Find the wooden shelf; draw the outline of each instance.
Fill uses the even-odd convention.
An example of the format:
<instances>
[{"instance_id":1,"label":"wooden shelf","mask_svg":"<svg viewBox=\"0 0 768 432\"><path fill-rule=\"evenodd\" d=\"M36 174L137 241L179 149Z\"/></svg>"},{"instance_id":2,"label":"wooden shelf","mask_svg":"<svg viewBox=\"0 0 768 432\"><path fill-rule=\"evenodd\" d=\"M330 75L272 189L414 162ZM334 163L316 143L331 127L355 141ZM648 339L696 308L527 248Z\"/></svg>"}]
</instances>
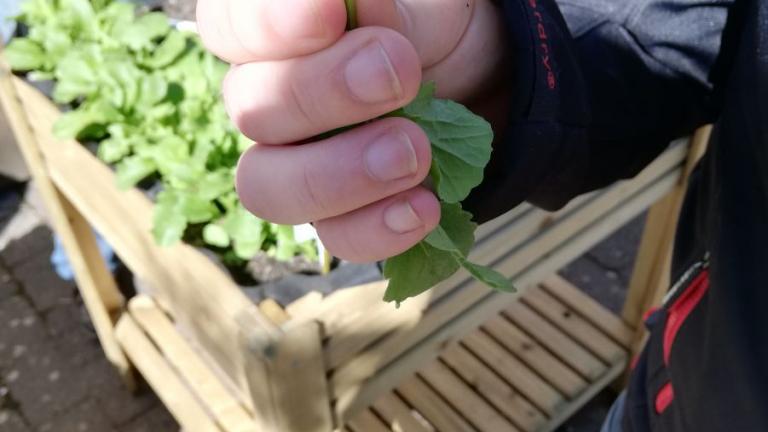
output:
<instances>
[{"instance_id":1,"label":"wooden shelf","mask_svg":"<svg viewBox=\"0 0 768 432\"><path fill-rule=\"evenodd\" d=\"M355 415L345 426L345 430L356 432L394 431L410 432L445 431L516 431L529 432L552 431L619 375L627 365L629 347L634 333L629 326L563 279L554 276L543 283L528 289L518 300L458 341L444 347L439 357L404 381L392 391L379 398L371 407ZM258 430L251 413L230 391L225 381L211 369L208 362L179 333L171 319L148 297L139 296L129 303L129 313L123 316L117 326L117 338L127 349L130 359L187 431L243 431Z\"/></svg>"},{"instance_id":2,"label":"wooden shelf","mask_svg":"<svg viewBox=\"0 0 768 432\"><path fill-rule=\"evenodd\" d=\"M527 432L552 431L619 375L627 365L628 351L633 332L626 324L562 278L554 277L538 286L528 289L521 299L458 342L447 347L437 360L422 369L347 424L346 429L354 432L383 431L520 431Z\"/></svg>"}]
</instances>

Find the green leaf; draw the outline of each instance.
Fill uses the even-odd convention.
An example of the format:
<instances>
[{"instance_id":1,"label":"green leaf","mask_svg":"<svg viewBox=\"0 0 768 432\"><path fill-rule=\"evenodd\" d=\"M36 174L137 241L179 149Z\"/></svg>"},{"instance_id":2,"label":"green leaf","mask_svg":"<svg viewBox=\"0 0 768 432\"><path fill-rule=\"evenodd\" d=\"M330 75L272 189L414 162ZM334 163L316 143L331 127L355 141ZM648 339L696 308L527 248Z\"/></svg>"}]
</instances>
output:
<instances>
[{"instance_id":1,"label":"green leaf","mask_svg":"<svg viewBox=\"0 0 768 432\"><path fill-rule=\"evenodd\" d=\"M203 230L203 237L204 241L208 244L216 247L225 248L230 246L231 242L229 235L225 229L219 225L211 223L205 226Z\"/></svg>"},{"instance_id":2,"label":"green leaf","mask_svg":"<svg viewBox=\"0 0 768 432\"><path fill-rule=\"evenodd\" d=\"M126 189L133 186L156 171L156 166L152 159L140 156L133 156L126 158L116 165L116 177L118 186L123 189Z\"/></svg>"},{"instance_id":3,"label":"green leaf","mask_svg":"<svg viewBox=\"0 0 768 432\"><path fill-rule=\"evenodd\" d=\"M458 158L450 154L445 152L439 148L433 147L432 151L433 161L433 171L438 174L435 180L436 190L441 200L451 203L458 203L465 199L473 189L481 183L484 175L484 169L467 164Z\"/></svg>"},{"instance_id":4,"label":"green leaf","mask_svg":"<svg viewBox=\"0 0 768 432\"><path fill-rule=\"evenodd\" d=\"M120 33L118 37L120 41L124 43L133 50L140 50L144 48L150 48L154 40L164 36L169 32L170 26L166 15L159 12L154 12L143 15L137 19Z\"/></svg>"},{"instance_id":5,"label":"green leaf","mask_svg":"<svg viewBox=\"0 0 768 432\"><path fill-rule=\"evenodd\" d=\"M153 217L153 227L152 232L156 242L162 246L169 246L174 244L181 240L187 227L187 220L181 212L179 208L176 195L167 191L163 191L158 195Z\"/></svg>"},{"instance_id":6,"label":"green leaf","mask_svg":"<svg viewBox=\"0 0 768 432\"><path fill-rule=\"evenodd\" d=\"M45 63L46 59L46 55L42 47L32 40L25 38L14 38L4 50L4 54L11 68L18 71L27 71L41 68Z\"/></svg>"},{"instance_id":7,"label":"green leaf","mask_svg":"<svg viewBox=\"0 0 768 432\"><path fill-rule=\"evenodd\" d=\"M121 120L120 113L104 101L99 100L89 104L85 104L73 111L67 112L61 115L54 125L53 130L55 136L61 139L82 138L102 138L106 133L106 125Z\"/></svg>"},{"instance_id":8,"label":"green leaf","mask_svg":"<svg viewBox=\"0 0 768 432\"><path fill-rule=\"evenodd\" d=\"M197 192L203 199L209 200L213 200L234 189L234 180L233 176L229 171L207 172L204 177L200 179L196 186Z\"/></svg>"},{"instance_id":9,"label":"green leaf","mask_svg":"<svg viewBox=\"0 0 768 432\"><path fill-rule=\"evenodd\" d=\"M474 242L474 232L477 225L471 221L472 215L468 212L464 211L459 204L455 204L441 203L441 216L440 223L437 228L425 238L425 241L435 248L450 252L456 252L464 257L468 256L470 250Z\"/></svg>"},{"instance_id":10,"label":"green leaf","mask_svg":"<svg viewBox=\"0 0 768 432\"><path fill-rule=\"evenodd\" d=\"M53 132L56 137L62 139L75 139L84 130L90 125L98 122L98 116L89 110L81 109L63 113L57 120L53 128Z\"/></svg>"},{"instance_id":11,"label":"green leaf","mask_svg":"<svg viewBox=\"0 0 768 432\"><path fill-rule=\"evenodd\" d=\"M129 154L131 150L131 146L130 141L124 138L116 137L110 137L100 143L97 152L98 157L103 161L107 163L113 163L117 162Z\"/></svg>"},{"instance_id":12,"label":"green leaf","mask_svg":"<svg viewBox=\"0 0 768 432\"><path fill-rule=\"evenodd\" d=\"M389 284L385 293L384 300L389 302L393 301L399 303L410 297L418 295L451 276L459 270L460 265L454 257L452 253L436 248L425 242L421 242L402 254L385 260L383 276L389 280Z\"/></svg>"},{"instance_id":13,"label":"green leaf","mask_svg":"<svg viewBox=\"0 0 768 432\"><path fill-rule=\"evenodd\" d=\"M435 91L426 84L426 89L422 90L416 100L403 108L404 115L419 124L425 131L433 146L453 155L469 165L482 168L490 161L493 132L489 123L463 106L453 101L441 99L424 99Z\"/></svg>"},{"instance_id":14,"label":"green leaf","mask_svg":"<svg viewBox=\"0 0 768 432\"><path fill-rule=\"evenodd\" d=\"M383 275L391 280L385 296L386 301L402 302L409 297L420 294L451 275L462 266L475 278L495 289L512 293L514 289L510 281L492 269L472 263L466 259L474 242L474 232L477 225L471 221L471 214L463 210L459 204L441 203L441 223L421 242L404 253L386 261Z\"/></svg>"},{"instance_id":15,"label":"green leaf","mask_svg":"<svg viewBox=\"0 0 768 432\"><path fill-rule=\"evenodd\" d=\"M489 123L463 106L452 101L434 98L434 83L423 84L417 97L407 106L391 114L395 116L403 116L417 123L425 131L433 147L433 171L436 175L435 181L438 195L442 200L451 203L459 202L466 198L472 189L482 182L484 168L490 160L492 148L493 132Z\"/></svg>"},{"instance_id":16,"label":"green leaf","mask_svg":"<svg viewBox=\"0 0 768 432\"><path fill-rule=\"evenodd\" d=\"M93 64L87 57L88 55L82 51L72 51L62 59L56 67L54 71L57 82L53 95L54 100L59 103L69 103L80 97L93 94L99 89L99 76Z\"/></svg>"},{"instance_id":17,"label":"green leaf","mask_svg":"<svg viewBox=\"0 0 768 432\"><path fill-rule=\"evenodd\" d=\"M276 257L278 260L285 261L289 260L295 256L298 249L297 243L295 239L294 228L293 226L283 225L277 225L276 233L277 237L276 252Z\"/></svg>"},{"instance_id":18,"label":"green leaf","mask_svg":"<svg viewBox=\"0 0 768 432\"><path fill-rule=\"evenodd\" d=\"M175 61L184 51L186 47L187 38L182 32L176 31L172 31L154 51L146 64L149 68L159 69L168 65Z\"/></svg>"},{"instance_id":19,"label":"green leaf","mask_svg":"<svg viewBox=\"0 0 768 432\"><path fill-rule=\"evenodd\" d=\"M153 107L165 98L168 90L168 83L159 73L154 73L139 77L139 97L136 104L138 108L145 109Z\"/></svg>"},{"instance_id":20,"label":"green leaf","mask_svg":"<svg viewBox=\"0 0 768 432\"><path fill-rule=\"evenodd\" d=\"M268 234L265 228L265 222L252 215L242 205L238 205L232 210L222 219L221 224L231 238L233 242L234 251L237 257L244 260L248 260L252 258L260 251Z\"/></svg>"},{"instance_id":21,"label":"green leaf","mask_svg":"<svg viewBox=\"0 0 768 432\"><path fill-rule=\"evenodd\" d=\"M182 194L179 198L179 204L182 213L190 223L201 223L209 221L218 215L218 210L212 202L204 199L197 195L189 194Z\"/></svg>"},{"instance_id":22,"label":"green leaf","mask_svg":"<svg viewBox=\"0 0 768 432\"><path fill-rule=\"evenodd\" d=\"M491 268L472 263L466 260L462 260L461 264L474 278L497 290L505 292L516 292L516 288L513 286L512 282L501 274Z\"/></svg>"},{"instance_id":23,"label":"green leaf","mask_svg":"<svg viewBox=\"0 0 768 432\"><path fill-rule=\"evenodd\" d=\"M89 0L60 0L60 15L59 19L68 27L72 29L75 34L80 34L84 36L92 37L96 31L96 22L94 10Z\"/></svg>"},{"instance_id":24,"label":"green leaf","mask_svg":"<svg viewBox=\"0 0 768 432\"><path fill-rule=\"evenodd\" d=\"M104 30L113 37L117 36L121 33L134 21L135 15L135 6L128 2L112 2L97 14Z\"/></svg>"}]
</instances>

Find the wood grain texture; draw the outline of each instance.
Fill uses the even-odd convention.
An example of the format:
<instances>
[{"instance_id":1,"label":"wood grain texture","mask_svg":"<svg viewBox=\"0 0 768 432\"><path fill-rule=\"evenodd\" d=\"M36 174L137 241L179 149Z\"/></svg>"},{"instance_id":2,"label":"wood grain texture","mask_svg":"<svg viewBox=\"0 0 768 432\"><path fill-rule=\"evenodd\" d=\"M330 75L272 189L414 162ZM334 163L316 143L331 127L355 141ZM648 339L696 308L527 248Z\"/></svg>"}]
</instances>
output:
<instances>
[{"instance_id":1,"label":"wood grain texture","mask_svg":"<svg viewBox=\"0 0 768 432\"><path fill-rule=\"evenodd\" d=\"M33 131L50 178L73 205L115 249L123 262L152 287L154 297L182 325L190 329L198 341L240 388L246 400L250 398L246 384L243 355L250 355L241 350L239 335L245 331L251 340L260 339L267 345L279 335L279 331L238 288L231 279L212 261L197 250L183 243L168 247L159 247L151 236L152 218L152 204L138 189L120 190L116 187L113 172L75 141L64 141L54 138L51 133L52 126L61 113L37 90L14 78L24 109L30 118L34 118ZM248 328L240 328L237 321L248 321Z\"/></svg>"},{"instance_id":2,"label":"wood grain texture","mask_svg":"<svg viewBox=\"0 0 768 432\"><path fill-rule=\"evenodd\" d=\"M174 417L185 430L192 432L223 432L215 422L202 402L194 397L193 393L189 391L185 384L175 372L129 314L124 314L118 323L116 329L117 337L132 361Z\"/></svg>"},{"instance_id":3,"label":"wood grain texture","mask_svg":"<svg viewBox=\"0 0 768 432\"><path fill-rule=\"evenodd\" d=\"M27 96L24 92L28 87L12 75L4 59L0 55L0 107L4 112L45 206L54 229L58 234L72 266L77 285L92 321L101 345L109 362L115 366L123 380L129 388L134 388L135 384L127 358L117 342L114 333L114 322L119 315L123 306L124 300L104 260L99 252L95 237L83 215L77 211L68 198L53 181L41 149L42 141L34 132L33 127L39 127L39 120L28 108Z\"/></svg>"},{"instance_id":4,"label":"wood grain texture","mask_svg":"<svg viewBox=\"0 0 768 432\"><path fill-rule=\"evenodd\" d=\"M213 417L225 432L255 432L259 430L253 418L253 414L247 411L237 398L224 386L219 378L179 333L167 316L151 298L146 296L139 296L133 298L129 303L129 310L132 317L163 355L166 361L194 392L211 413Z\"/></svg>"}]
</instances>

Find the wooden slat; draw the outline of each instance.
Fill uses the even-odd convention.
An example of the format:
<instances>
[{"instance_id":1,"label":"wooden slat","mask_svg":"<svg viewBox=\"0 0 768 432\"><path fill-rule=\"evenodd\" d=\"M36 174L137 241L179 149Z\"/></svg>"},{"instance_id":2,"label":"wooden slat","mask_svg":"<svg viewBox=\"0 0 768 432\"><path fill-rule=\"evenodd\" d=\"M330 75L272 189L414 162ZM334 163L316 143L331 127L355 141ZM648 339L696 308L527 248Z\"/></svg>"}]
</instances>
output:
<instances>
[{"instance_id":1,"label":"wooden slat","mask_svg":"<svg viewBox=\"0 0 768 432\"><path fill-rule=\"evenodd\" d=\"M129 307L132 316L154 343L163 352L168 363L174 368L205 404L225 431L231 432L242 431L258 431L252 416L222 384L220 378L216 376L200 357L181 336L167 317L150 297L138 296L131 300Z\"/></svg>"},{"instance_id":2,"label":"wooden slat","mask_svg":"<svg viewBox=\"0 0 768 432\"><path fill-rule=\"evenodd\" d=\"M482 363L461 344L453 344L439 357L474 390L523 431L537 431L546 421L546 417L517 390L504 381L490 369Z\"/></svg>"},{"instance_id":3,"label":"wooden slat","mask_svg":"<svg viewBox=\"0 0 768 432\"><path fill-rule=\"evenodd\" d=\"M383 335L412 324L412 320L405 317L404 312L399 310L392 314L392 307L378 300L370 305L366 303L356 305L351 313L347 307L336 304L336 308L341 308L345 313L328 309L328 304L319 307L314 303L314 310L296 311L297 305L291 308L305 318L313 316L323 322L330 340L327 350L326 365L330 370L349 360L362 348L370 344ZM549 221L553 221L585 202L592 195L587 195L577 198L559 213L550 213L525 205L515 209L487 224L478 230L478 242L470 257L475 263L488 264L538 231ZM429 302L433 303L469 278L466 273L459 272L433 289L429 295ZM373 315L388 315L377 323L372 331L348 332L349 327L371 326ZM385 288L385 284L377 283L374 291L370 289L360 290L359 294L366 294L381 291L375 298L379 299ZM492 231L503 227L503 223L514 223L516 228L496 236ZM408 306L412 307L414 303L419 302L422 310L428 304L421 299L409 300ZM326 301L349 301L349 295ZM418 310L411 309L414 313L419 314Z\"/></svg>"},{"instance_id":4,"label":"wooden slat","mask_svg":"<svg viewBox=\"0 0 768 432\"><path fill-rule=\"evenodd\" d=\"M240 338L244 331L251 340L261 339L267 347L279 334L278 330L213 261L191 246L180 243L169 247L158 246L152 236L153 205L139 189L121 190L116 187L114 174L109 167L99 161L81 144L71 140L58 140L52 136L52 125L60 116L59 110L38 91L20 80L14 79L28 116L34 119L33 129L50 175L56 185L74 206L115 249L128 267L152 287L154 296L162 307L172 312L175 320L192 331L199 342L246 395L244 399L248 400ZM238 321L248 321L247 328L238 327Z\"/></svg>"},{"instance_id":5,"label":"wooden slat","mask_svg":"<svg viewBox=\"0 0 768 432\"><path fill-rule=\"evenodd\" d=\"M558 429L561 425L592 399L596 395L610 384L614 380L619 376L628 363L624 362L618 362L613 365L601 376L593 383L575 400L566 406L557 413L540 432L553 432Z\"/></svg>"},{"instance_id":6,"label":"wooden slat","mask_svg":"<svg viewBox=\"0 0 768 432\"><path fill-rule=\"evenodd\" d=\"M323 362L320 324L313 322L294 323L290 322L283 326L283 335L269 349L264 359L254 362L252 368L247 366L247 371L255 371L249 382L253 393L260 391L267 393L262 399L269 400L270 406L259 409L259 414L265 413L271 416L263 430L302 432L326 432L333 429L334 422L327 379ZM259 347L261 341L255 341L255 346ZM245 344L246 349L250 349L250 344Z\"/></svg>"},{"instance_id":7,"label":"wooden slat","mask_svg":"<svg viewBox=\"0 0 768 432\"><path fill-rule=\"evenodd\" d=\"M684 156L684 150L675 147L639 175L634 181L621 184L585 205L560 224L547 229L544 233L525 245L518 253L512 254L496 266L509 276L526 272L526 266L532 266L531 273L550 274L557 264L552 257L553 251L559 247L568 248L567 238L582 229L591 230L591 222L603 218L600 225L595 230L603 230L606 234L619 226L605 218L605 214L613 209L617 212L616 222L622 222L641 211L646 199L653 199L667 183L663 184L650 192L636 205L628 209L622 208L622 198L632 199L632 194L651 184L666 172L673 183L677 175L669 171L678 165ZM394 333L356 357L354 362L340 367L333 376L335 394L345 393L428 335L445 328L447 323L470 308L488 294L487 288L471 283L469 287L459 290L446 301L442 300L428 311L418 325L407 331ZM572 248L562 255L563 263L580 254L588 246L601 238L584 236L580 239L579 248Z\"/></svg>"},{"instance_id":8,"label":"wooden slat","mask_svg":"<svg viewBox=\"0 0 768 432\"><path fill-rule=\"evenodd\" d=\"M422 379L417 376L413 376L405 381L399 386L397 391L404 399L430 422L438 432L452 432L456 431L469 432L476 430L468 421L457 413L454 408L444 401L434 390L424 383Z\"/></svg>"},{"instance_id":9,"label":"wooden slat","mask_svg":"<svg viewBox=\"0 0 768 432\"><path fill-rule=\"evenodd\" d=\"M388 346L396 341L406 343L401 337L407 341L428 330L436 316L427 315L409 332L401 332L388 337L381 343L357 356L353 367L342 366L332 377L334 393L337 397L335 408L339 418L344 418L373 402L377 397L427 361L436 357L440 349L453 339L461 336L514 301L517 296L488 290L484 285L473 281L461 290L452 295L449 301L441 302L430 313L438 313L440 326L417 341L418 345L405 349L399 345ZM620 203L609 213L595 219L594 223L542 257L530 267L518 273L514 280L517 286L523 287L539 282L594 245L611 232L633 218L672 187L676 182L680 172L679 168L671 171L648 187L629 197L627 201ZM504 274L514 274L508 265L511 258L498 263L496 268ZM388 363L387 356L396 356L401 353L397 362ZM451 312L451 308L460 308L460 315ZM370 378L370 366L378 373ZM382 350L385 344L394 352ZM579 212L572 217L580 217Z\"/></svg>"},{"instance_id":10,"label":"wooden slat","mask_svg":"<svg viewBox=\"0 0 768 432\"><path fill-rule=\"evenodd\" d=\"M195 398L176 373L168 364L129 314L125 314L119 321L116 328L116 334L118 339L133 363L176 419L185 430L192 432L221 432L203 405Z\"/></svg>"},{"instance_id":11,"label":"wooden slat","mask_svg":"<svg viewBox=\"0 0 768 432\"><path fill-rule=\"evenodd\" d=\"M527 203L524 203L495 218L480 225L476 232L476 238L480 240L493 234L498 229L511 223L526 213L535 209L535 207Z\"/></svg>"},{"instance_id":12,"label":"wooden slat","mask_svg":"<svg viewBox=\"0 0 768 432\"><path fill-rule=\"evenodd\" d=\"M521 360L530 368L534 370L555 388L569 398L575 398L589 384L564 363L555 357L534 339L530 337L513 324L501 316L496 316L483 324L483 329L499 343Z\"/></svg>"},{"instance_id":13,"label":"wooden slat","mask_svg":"<svg viewBox=\"0 0 768 432\"><path fill-rule=\"evenodd\" d=\"M626 348L628 347L633 335L633 330L624 322L618 317L589 297L584 295L574 286L564 279L558 276L552 276L542 283L542 288L572 309L576 311L583 317L592 323L621 345Z\"/></svg>"},{"instance_id":14,"label":"wooden slat","mask_svg":"<svg viewBox=\"0 0 768 432\"><path fill-rule=\"evenodd\" d=\"M630 345L630 357L639 354L647 334L642 322L643 313L652 307L661 304L664 294L670 287L671 268L673 245L679 216L686 194L691 174L707 150L713 126L708 125L698 129L691 138L690 148L683 171L674 189L662 200L654 205L649 212L621 317L636 331ZM628 378L628 370L619 381L619 384L625 383Z\"/></svg>"},{"instance_id":15,"label":"wooden slat","mask_svg":"<svg viewBox=\"0 0 768 432\"><path fill-rule=\"evenodd\" d=\"M319 292L313 291L308 293L286 306L285 310L288 315L292 317L299 317L303 315L310 315L315 308L323 301L323 295Z\"/></svg>"},{"instance_id":16,"label":"wooden slat","mask_svg":"<svg viewBox=\"0 0 768 432\"><path fill-rule=\"evenodd\" d=\"M514 426L499 413L492 408L446 366L439 361L433 363L419 373L425 381L444 397L448 402L476 427L481 431L495 432L500 431L518 431L519 429Z\"/></svg>"},{"instance_id":17,"label":"wooden slat","mask_svg":"<svg viewBox=\"0 0 768 432\"><path fill-rule=\"evenodd\" d=\"M259 303L259 309L265 317L269 318L275 325L280 326L284 324L290 320L289 316L286 312L274 299L269 298Z\"/></svg>"},{"instance_id":18,"label":"wooden slat","mask_svg":"<svg viewBox=\"0 0 768 432\"><path fill-rule=\"evenodd\" d=\"M462 344L476 356L482 360L484 364L506 380L547 415L553 415L565 402L565 398L548 383L543 380L517 358L513 356L495 341L486 334L480 331L476 331L463 339Z\"/></svg>"},{"instance_id":19,"label":"wooden slat","mask_svg":"<svg viewBox=\"0 0 768 432\"><path fill-rule=\"evenodd\" d=\"M630 181L625 181L605 190L575 198L566 208L556 214L566 216L570 219L572 210L582 207L584 203L592 202L602 197L602 202L619 204L622 197L626 197L633 191L640 190L676 166L680 166L686 155L686 146L681 143L676 143L646 168L635 178ZM383 294L386 283L372 289L361 290L356 295L347 297L347 301L353 302L347 304L347 308L353 308L362 301L366 305L376 304ZM493 239L506 236L513 236L518 223L511 223L503 231L495 232L488 238ZM454 287L456 284L442 284L431 291L439 293L431 295L435 299L440 299L441 286ZM595 219L591 218L584 218L582 213L582 218L588 222ZM538 220L540 224L544 222L545 216ZM338 306L343 305L344 300L340 299ZM323 321L322 314L316 315ZM327 308L330 312L336 308ZM528 211L520 213L527 215ZM484 239L480 239L481 244ZM507 246L506 250L511 249ZM483 262L479 263L488 264Z\"/></svg>"},{"instance_id":20,"label":"wooden slat","mask_svg":"<svg viewBox=\"0 0 768 432\"><path fill-rule=\"evenodd\" d=\"M390 429L376 416L369 410L366 409L359 413L356 417L349 421L348 426L355 432L390 432Z\"/></svg>"},{"instance_id":21,"label":"wooden slat","mask_svg":"<svg viewBox=\"0 0 768 432\"><path fill-rule=\"evenodd\" d=\"M626 351L577 313L560 302L537 286L530 289L523 297L523 301L573 339L596 355L607 364L614 363L627 355Z\"/></svg>"},{"instance_id":22,"label":"wooden slat","mask_svg":"<svg viewBox=\"0 0 768 432\"><path fill-rule=\"evenodd\" d=\"M32 125L37 125L40 120L26 110L27 99L20 84L22 82L11 75L10 70L4 59L0 55L0 108L4 111L37 188L44 202L50 220L62 243L73 269L78 288L92 321L101 345L109 362L115 366L124 382L131 388L135 386L128 361L115 339L114 330L114 320L125 302L98 249L94 235L84 218L71 204L52 181L45 165L45 159L40 149L41 141L33 132Z\"/></svg>"},{"instance_id":23,"label":"wooden slat","mask_svg":"<svg viewBox=\"0 0 768 432\"><path fill-rule=\"evenodd\" d=\"M354 323L349 323L345 326L337 329L333 336L329 339L324 348L326 369L331 370L337 367L349 359L353 359L356 354L375 341L393 330L408 328L418 325L423 307L420 302L410 302L397 308L394 304L384 304L379 307L374 308L369 312L365 321Z\"/></svg>"},{"instance_id":24,"label":"wooden slat","mask_svg":"<svg viewBox=\"0 0 768 432\"><path fill-rule=\"evenodd\" d=\"M393 432L430 432L429 428L416 419L411 409L393 392L388 392L383 396L374 404L373 408L385 421Z\"/></svg>"},{"instance_id":25,"label":"wooden slat","mask_svg":"<svg viewBox=\"0 0 768 432\"><path fill-rule=\"evenodd\" d=\"M525 305L521 303L514 303L504 311L506 317L510 319L520 328L524 330L577 372L591 381L602 375L606 369L605 365L592 354L571 339L567 335L545 320Z\"/></svg>"},{"instance_id":26,"label":"wooden slat","mask_svg":"<svg viewBox=\"0 0 768 432\"><path fill-rule=\"evenodd\" d=\"M355 312L349 312L349 308L335 305L348 312L341 314L328 309L326 305L322 308L315 307L311 312L306 309L300 312L306 317L312 315L323 322L331 342L327 348L328 354L326 364L329 370L349 360L359 351L355 349L365 347L383 335L409 325L411 320L398 320L404 317L402 312L382 320L372 332L359 331L349 335L343 333L350 327L357 328L363 325L370 325L370 315L391 313L391 307L377 301L370 304L364 303L355 306ZM486 265L540 230L547 221L554 220L575 208L592 196L587 195L577 198L559 213L549 213L524 204L478 229L476 248L472 251L471 258L474 262ZM409 306L417 302L423 305L421 309L429 303L433 303L469 278L466 273L459 272L441 283L430 292L428 302L424 302L423 298L409 300ZM376 292L375 298L380 299L386 286L378 282L372 289L360 290L359 294L369 295ZM515 230L506 229L504 233L496 234L492 231L503 228L503 223L514 223ZM350 297L345 297L334 300L348 301ZM355 339L352 341L344 341L347 337Z\"/></svg>"}]
</instances>

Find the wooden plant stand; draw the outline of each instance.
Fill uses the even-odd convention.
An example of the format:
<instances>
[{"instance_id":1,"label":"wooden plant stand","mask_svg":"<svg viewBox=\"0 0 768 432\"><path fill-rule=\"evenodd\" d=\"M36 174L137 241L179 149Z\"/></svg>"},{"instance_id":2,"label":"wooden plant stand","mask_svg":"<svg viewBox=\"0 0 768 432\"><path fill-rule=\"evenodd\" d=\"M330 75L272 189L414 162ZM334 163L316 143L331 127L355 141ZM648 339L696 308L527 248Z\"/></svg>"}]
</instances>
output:
<instances>
[{"instance_id":1,"label":"wooden plant stand","mask_svg":"<svg viewBox=\"0 0 768 432\"><path fill-rule=\"evenodd\" d=\"M258 306L250 301L224 272L196 249L182 244L165 248L156 246L151 236L152 204L139 190L121 191L116 187L113 172L77 142L55 140L50 131L60 112L47 98L11 74L0 57L0 102L74 268L78 285L106 355L130 386L135 370L145 378L186 431L432 431L552 431L596 393L620 376L642 340L641 310L656 302L662 291L676 215L692 165L701 151L706 133L698 134L691 152L686 142L677 142L634 179L579 198L555 214L524 205L481 227L472 260L493 266L525 289L515 296L492 291L460 274L398 309L381 301L385 282L343 289L325 297L312 292L284 309L269 299ZM653 205L624 317L612 314L553 273ZM96 248L91 226L104 236L127 266L153 289L152 294L124 300Z\"/></svg>"}]
</instances>

